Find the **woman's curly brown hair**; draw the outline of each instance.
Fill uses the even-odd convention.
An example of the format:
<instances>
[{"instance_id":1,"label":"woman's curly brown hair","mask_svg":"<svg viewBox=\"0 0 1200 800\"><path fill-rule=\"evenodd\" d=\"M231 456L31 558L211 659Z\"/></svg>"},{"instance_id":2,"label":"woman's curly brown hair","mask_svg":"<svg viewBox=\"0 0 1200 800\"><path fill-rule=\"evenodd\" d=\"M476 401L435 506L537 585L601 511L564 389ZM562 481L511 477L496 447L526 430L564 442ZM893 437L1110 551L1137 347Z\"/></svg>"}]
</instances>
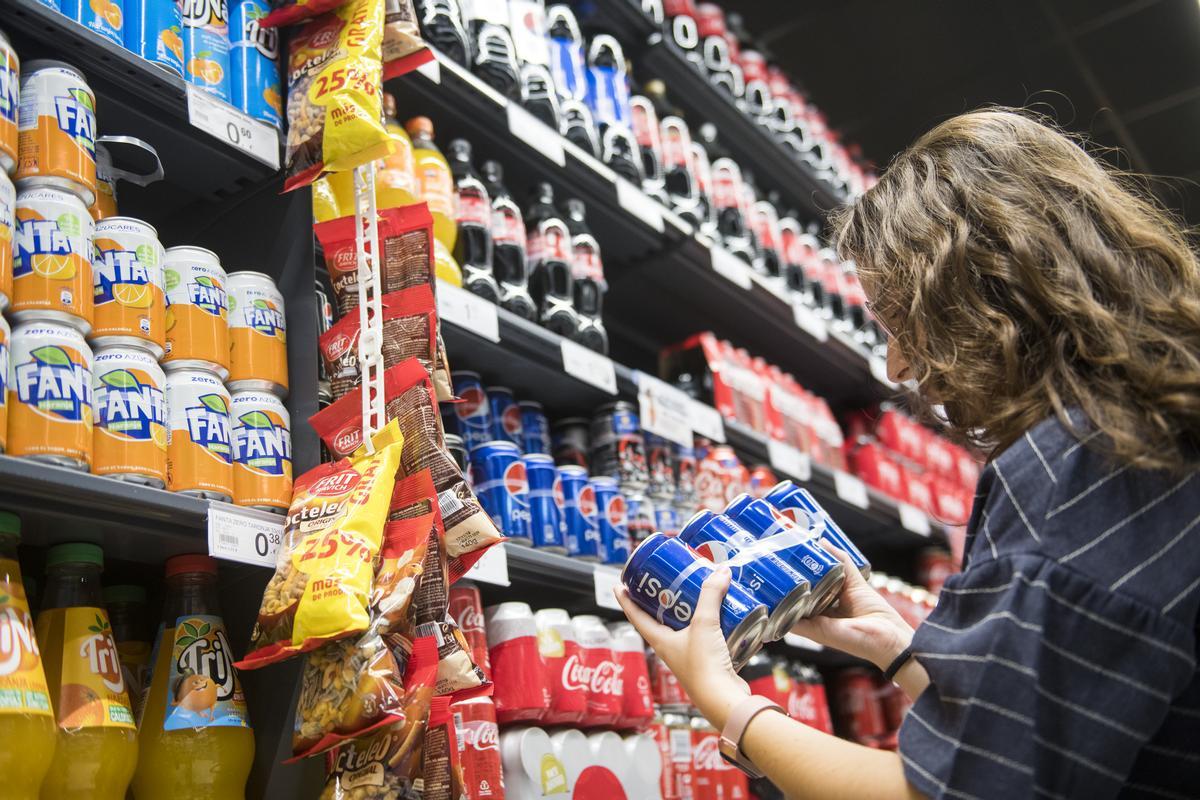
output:
<instances>
[{"instance_id":1,"label":"woman's curly brown hair","mask_svg":"<svg viewBox=\"0 0 1200 800\"><path fill-rule=\"evenodd\" d=\"M1096 442L1118 460L1140 467L1181 471L1197 467L1200 438L1200 269L1187 235L1172 216L1147 197L1136 182L1094 160L1073 139L1022 111L993 109L962 114L935 127L894 160L877 184L833 219L839 250L856 261L876 311L894 332L924 396L944 405L950 434L996 455L1052 413L1081 435L1066 412L1077 407L1103 435Z\"/></svg>"}]
</instances>

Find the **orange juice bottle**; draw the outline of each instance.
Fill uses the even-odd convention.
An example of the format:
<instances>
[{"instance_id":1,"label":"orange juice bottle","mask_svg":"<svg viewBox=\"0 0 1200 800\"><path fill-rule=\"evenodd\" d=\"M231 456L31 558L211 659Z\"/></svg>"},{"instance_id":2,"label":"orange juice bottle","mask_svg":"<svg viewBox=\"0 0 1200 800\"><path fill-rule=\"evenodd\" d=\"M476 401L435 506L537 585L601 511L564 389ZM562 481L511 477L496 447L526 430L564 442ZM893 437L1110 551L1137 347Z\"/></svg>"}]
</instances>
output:
<instances>
[{"instance_id":1,"label":"orange juice bottle","mask_svg":"<svg viewBox=\"0 0 1200 800\"><path fill-rule=\"evenodd\" d=\"M101 547L88 543L69 543L50 548L47 553L47 584L36 628L58 726L57 741L50 769L42 783L40 800L70 800L85 797L95 800L123 800L137 761L137 734L122 672L107 613L103 607L100 574L104 563Z\"/></svg>"},{"instance_id":2,"label":"orange juice bottle","mask_svg":"<svg viewBox=\"0 0 1200 800\"><path fill-rule=\"evenodd\" d=\"M147 627L146 609L147 597L145 588L135 585L112 585L104 587L103 598L110 617L114 641L117 648L135 719L140 715L140 709L148 683L151 665L152 638Z\"/></svg>"},{"instance_id":3,"label":"orange juice bottle","mask_svg":"<svg viewBox=\"0 0 1200 800\"><path fill-rule=\"evenodd\" d=\"M215 560L205 555L181 555L168 560L165 568L168 591L163 623L157 636L150 689L141 715L139 739L140 756L132 787L135 800L233 800L243 797L254 754L254 736L249 724L245 701L217 601Z\"/></svg>"},{"instance_id":4,"label":"orange juice bottle","mask_svg":"<svg viewBox=\"0 0 1200 800\"><path fill-rule=\"evenodd\" d=\"M3 796L12 800L36 800L40 786L53 758L56 736L54 717L33 623L17 559L17 547L19 540L19 519L12 513L0 512L0 667L0 695L7 699L0 709L0 772L5 776Z\"/></svg>"},{"instance_id":5,"label":"orange juice bottle","mask_svg":"<svg viewBox=\"0 0 1200 800\"><path fill-rule=\"evenodd\" d=\"M434 236L441 241L448 251L453 252L457 234L454 181L448 163L433 140L434 132L432 121L426 117L415 117L407 121L405 127L412 140L419 199L427 203L434 222Z\"/></svg>"},{"instance_id":6,"label":"orange juice bottle","mask_svg":"<svg viewBox=\"0 0 1200 800\"><path fill-rule=\"evenodd\" d=\"M382 95L386 129L396 147L394 152L376 162L376 206L381 209L410 205L420 201L414 158L413 143L408 134L396 118L396 106L394 97L387 92Z\"/></svg>"}]
</instances>

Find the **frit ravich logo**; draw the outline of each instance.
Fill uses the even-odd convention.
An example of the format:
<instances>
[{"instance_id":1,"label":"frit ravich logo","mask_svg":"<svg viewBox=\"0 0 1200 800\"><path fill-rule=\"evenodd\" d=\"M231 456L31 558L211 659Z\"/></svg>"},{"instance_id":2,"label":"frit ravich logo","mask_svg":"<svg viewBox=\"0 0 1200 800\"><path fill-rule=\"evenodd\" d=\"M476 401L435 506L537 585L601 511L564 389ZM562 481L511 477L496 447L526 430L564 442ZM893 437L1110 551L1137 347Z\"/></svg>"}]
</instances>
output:
<instances>
[{"instance_id":1,"label":"frit ravich logo","mask_svg":"<svg viewBox=\"0 0 1200 800\"><path fill-rule=\"evenodd\" d=\"M356 486L361 480L361 474L352 470L343 470L319 479L309 488L309 494L313 496L336 496L346 494Z\"/></svg>"}]
</instances>

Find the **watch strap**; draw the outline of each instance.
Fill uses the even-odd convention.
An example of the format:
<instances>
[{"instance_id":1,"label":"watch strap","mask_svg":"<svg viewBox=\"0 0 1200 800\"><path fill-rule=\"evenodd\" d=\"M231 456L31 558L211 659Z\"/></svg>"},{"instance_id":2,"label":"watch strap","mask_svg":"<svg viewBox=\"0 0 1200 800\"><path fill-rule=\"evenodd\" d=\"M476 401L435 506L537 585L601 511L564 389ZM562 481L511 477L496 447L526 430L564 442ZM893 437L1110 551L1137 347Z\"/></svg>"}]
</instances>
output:
<instances>
[{"instance_id":1,"label":"watch strap","mask_svg":"<svg viewBox=\"0 0 1200 800\"><path fill-rule=\"evenodd\" d=\"M762 777L762 773L756 769L747 757L741 751L741 741L750 722L759 714L768 710L774 710L783 713L782 707L765 697L758 695L750 695L733 708L727 720L719 740L719 750L726 759L754 778Z\"/></svg>"}]
</instances>

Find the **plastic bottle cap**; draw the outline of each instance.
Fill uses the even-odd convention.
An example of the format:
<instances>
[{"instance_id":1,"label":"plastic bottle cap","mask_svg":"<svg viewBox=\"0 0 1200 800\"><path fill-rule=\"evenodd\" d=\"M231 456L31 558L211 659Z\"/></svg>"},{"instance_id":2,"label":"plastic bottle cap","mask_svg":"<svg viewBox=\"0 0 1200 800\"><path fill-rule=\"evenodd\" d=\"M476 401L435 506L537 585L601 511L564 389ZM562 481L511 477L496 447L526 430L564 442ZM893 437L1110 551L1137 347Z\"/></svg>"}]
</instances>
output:
<instances>
[{"instance_id":1,"label":"plastic bottle cap","mask_svg":"<svg viewBox=\"0 0 1200 800\"><path fill-rule=\"evenodd\" d=\"M10 512L0 511L0 535L9 535L19 537L21 525L20 519L17 515Z\"/></svg>"},{"instance_id":2,"label":"plastic bottle cap","mask_svg":"<svg viewBox=\"0 0 1200 800\"><path fill-rule=\"evenodd\" d=\"M382 92L382 107L385 118L390 119L395 119L397 112L396 102L393 95L387 92Z\"/></svg>"},{"instance_id":3,"label":"plastic bottle cap","mask_svg":"<svg viewBox=\"0 0 1200 800\"><path fill-rule=\"evenodd\" d=\"M412 136L423 135L432 139L434 130L432 121L428 117L420 116L409 119L405 124L406 131Z\"/></svg>"},{"instance_id":4,"label":"plastic bottle cap","mask_svg":"<svg viewBox=\"0 0 1200 800\"><path fill-rule=\"evenodd\" d=\"M217 575L217 565L216 560L209 556L201 554L187 554L172 557L165 563L165 576L169 578L176 575L186 573L204 573Z\"/></svg>"},{"instance_id":5,"label":"plastic bottle cap","mask_svg":"<svg viewBox=\"0 0 1200 800\"><path fill-rule=\"evenodd\" d=\"M46 567L53 567L61 564L74 563L92 564L103 567L103 552L100 546L90 543L77 542L57 545L48 550L46 558Z\"/></svg>"},{"instance_id":6,"label":"plastic bottle cap","mask_svg":"<svg viewBox=\"0 0 1200 800\"><path fill-rule=\"evenodd\" d=\"M105 587L103 591L103 599L106 604L121 603L123 602L145 604L147 600L147 593L144 587L135 585L123 584L121 585L113 585Z\"/></svg>"}]
</instances>

